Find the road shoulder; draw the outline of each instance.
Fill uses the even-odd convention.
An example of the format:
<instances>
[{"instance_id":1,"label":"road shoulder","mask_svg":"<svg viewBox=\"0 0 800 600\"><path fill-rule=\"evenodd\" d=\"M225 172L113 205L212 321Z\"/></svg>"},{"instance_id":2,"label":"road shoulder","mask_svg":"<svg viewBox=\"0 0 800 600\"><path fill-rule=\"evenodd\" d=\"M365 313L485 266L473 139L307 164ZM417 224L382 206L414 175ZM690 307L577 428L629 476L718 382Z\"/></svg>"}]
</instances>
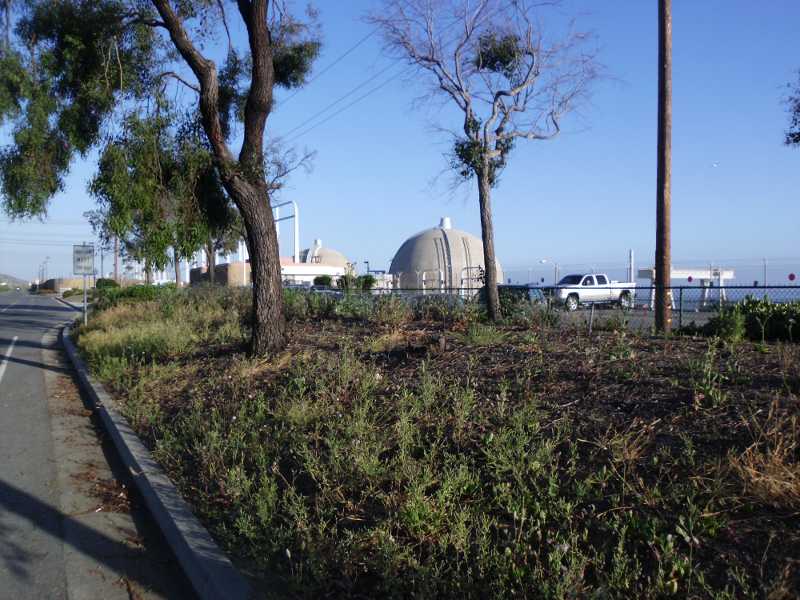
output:
<instances>
[{"instance_id":1,"label":"road shoulder","mask_svg":"<svg viewBox=\"0 0 800 600\"><path fill-rule=\"evenodd\" d=\"M60 494L60 506L63 517L64 562L68 597L86 599L136 599L181 598L194 597L181 574L178 565L135 491L110 442L103 433L97 418L82 399L73 370L58 343L58 332L52 329L42 340L42 358L51 424L56 476Z\"/></svg>"}]
</instances>

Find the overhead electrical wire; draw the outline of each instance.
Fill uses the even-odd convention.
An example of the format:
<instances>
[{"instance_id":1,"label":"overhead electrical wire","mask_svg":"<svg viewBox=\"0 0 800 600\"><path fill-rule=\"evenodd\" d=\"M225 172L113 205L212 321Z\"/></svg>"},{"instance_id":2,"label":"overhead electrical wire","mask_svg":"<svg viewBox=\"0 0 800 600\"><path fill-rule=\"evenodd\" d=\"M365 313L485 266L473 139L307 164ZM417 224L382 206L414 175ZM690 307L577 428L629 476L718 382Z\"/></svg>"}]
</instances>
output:
<instances>
[{"instance_id":1,"label":"overhead electrical wire","mask_svg":"<svg viewBox=\"0 0 800 600\"><path fill-rule=\"evenodd\" d=\"M329 104L304 121L287 132L281 137L288 137L296 131L302 129L311 122L347 98L373 81L382 74L386 72L403 59L393 59L391 63L366 80L360 83L345 94ZM318 123L304 130L292 139L297 139L329 121L340 114L384 87L401 76L405 72L409 72L414 69L414 65L409 65L406 69L402 70L367 93L363 95ZM338 62L372 35L378 30L374 30L312 80L309 83L315 80L325 72L329 70ZM459 22L455 21L442 30L443 34L453 28ZM299 91L288 98L294 97Z\"/></svg>"},{"instance_id":2,"label":"overhead electrical wire","mask_svg":"<svg viewBox=\"0 0 800 600\"><path fill-rule=\"evenodd\" d=\"M397 73L362 95L321 121L311 126L294 136L295 140L309 133L315 129L323 125L358 103L385 87L409 71L409 69L403 69Z\"/></svg>"},{"instance_id":3,"label":"overhead electrical wire","mask_svg":"<svg viewBox=\"0 0 800 600\"><path fill-rule=\"evenodd\" d=\"M391 63L380 70L323 108L315 113L310 117L284 134L284 137L288 137L296 131L301 130L316 119L324 114L334 107L371 83L382 75L396 66L395 63ZM367 94L347 106L348 108L370 94ZM386 82L378 87L383 87ZM337 114L342 111L338 111Z\"/></svg>"},{"instance_id":4,"label":"overhead electrical wire","mask_svg":"<svg viewBox=\"0 0 800 600\"><path fill-rule=\"evenodd\" d=\"M306 89L306 87L320 78L348 56L359 47L364 44L367 40L377 33L378 29L372 29L368 34L363 37L351 47L306 82L304 87L299 88L282 101L282 105L286 103Z\"/></svg>"}]
</instances>

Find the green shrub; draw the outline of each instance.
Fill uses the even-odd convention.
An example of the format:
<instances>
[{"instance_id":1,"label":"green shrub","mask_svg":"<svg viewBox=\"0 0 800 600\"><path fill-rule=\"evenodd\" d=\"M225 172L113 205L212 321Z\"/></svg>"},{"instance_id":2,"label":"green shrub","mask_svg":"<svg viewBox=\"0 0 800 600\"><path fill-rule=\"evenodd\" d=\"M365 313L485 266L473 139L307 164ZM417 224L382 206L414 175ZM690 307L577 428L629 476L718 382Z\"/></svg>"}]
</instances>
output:
<instances>
[{"instance_id":1,"label":"green shrub","mask_svg":"<svg viewBox=\"0 0 800 600\"><path fill-rule=\"evenodd\" d=\"M354 293L345 293L344 297L336 304L335 311L336 315L343 318L364 321L368 320L372 314L372 296L359 293Z\"/></svg>"},{"instance_id":2,"label":"green shrub","mask_svg":"<svg viewBox=\"0 0 800 600\"><path fill-rule=\"evenodd\" d=\"M368 275L363 275L356 278L356 288L365 291L370 291L375 286L376 280L374 276L367 274Z\"/></svg>"},{"instance_id":3,"label":"green shrub","mask_svg":"<svg viewBox=\"0 0 800 600\"><path fill-rule=\"evenodd\" d=\"M108 287L97 290L97 298L95 302L95 307L100 310L105 310L114 306L122 302L146 302L158 300L164 301L180 292L174 284L161 286L149 285L137 285L124 288L120 288Z\"/></svg>"},{"instance_id":4,"label":"green shrub","mask_svg":"<svg viewBox=\"0 0 800 600\"><path fill-rule=\"evenodd\" d=\"M72 288L67 290L66 290L62 293L62 297L66 298L69 297L78 296L82 296L83 294L83 289L81 288Z\"/></svg>"},{"instance_id":5,"label":"green shrub","mask_svg":"<svg viewBox=\"0 0 800 600\"><path fill-rule=\"evenodd\" d=\"M433 321L451 324L457 320L463 309L463 305L464 301L459 297L455 296L434 295L432 296L424 296L416 300L413 306L414 319L422 321Z\"/></svg>"},{"instance_id":6,"label":"green shrub","mask_svg":"<svg viewBox=\"0 0 800 600\"><path fill-rule=\"evenodd\" d=\"M351 290L355 290L357 287L357 279L354 275L350 273L346 273L340 277L337 281L337 286L338 288L346 291Z\"/></svg>"},{"instance_id":7,"label":"green shrub","mask_svg":"<svg viewBox=\"0 0 800 600\"><path fill-rule=\"evenodd\" d=\"M407 301L395 295L384 295L376 298L373 304L373 308L371 320L377 324L393 327L397 327L410 321L413 316L413 312Z\"/></svg>"},{"instance_id":8,"label":"green shrub","mask_svg":"<svg viewBox=\"0 0 800 600\"><path fill-rule=\"evenodd\" d=\"M722 308L717 316L711 319L705 327L705 331L706 335L719 337L721 339L731 342L739 342L745 338L746 334L746 319L740 306L737 305L732 308Z\"/></svg>"},{"instance_id":9,"label":"green shrub","mask_svg":"<svg viewBox=\"0 0 800 600\"><path fill-rule=\"evenodd\" d=\"M316 286L332 287L332 277L329 275L321 275L314 278L313 283Z\"/></svg>"},{"instance_id":10,"label":"green shrub","mask_svg":"<svg viewBox=\"0 0 800 600\"><path fill-rule=\"evenodd\" d=\"M304 320L308 315L308 311L307 292L295 289L283 289L283 295L284 315L287 320Z\"/></svg>"},{"instance_id":11,"label":"green shrub","mask_svg":"<svg viewBox=\"0 0 800 600\"><path fill-rule=\"evenodd\" d=\"M98 278L95 285L96 289L113 288L118 288L119 284L113 279L105 278Z\"/></svg>"},{"instance_id":12,"label":"green shrub","mask_svg":"<svg viewBox=\"0 0 800 600\"><path fill-rule=\"evenodd\" d=\"M312 318L319 319L330 318L335 315L336 307L338 301L336 297L327 293L312 293L308 293L307 300L308 316Z\"/></svg>"},{"instance_id":13,"label":"green shrub","mask_svg":"<svg viewBox=\"0 0 800 600\"><path fill-rule=\"evenodd\" d=\"M464 340L470 344L480 346L489 346L498 344L503 342L506 337L505 333L488 324L480 323L470 323L464 336Z\"/></svg>"},{"instance_id":14,"label":"green shrub","mask_svg":"<svg viewBox=\"0 0 800 600\"><path fill-rule=\"evenodd\" d=\"M702 329L702 334L716 336L735 341L745 337L751 340L760 342L767 341L787 341L791 342L800 340L800 302L782 303L774 303L769 298L758 299L749 297L740 303L736 304L733 308L723 309L718 316L713 318Z\"/></svg>"}]
</instances>

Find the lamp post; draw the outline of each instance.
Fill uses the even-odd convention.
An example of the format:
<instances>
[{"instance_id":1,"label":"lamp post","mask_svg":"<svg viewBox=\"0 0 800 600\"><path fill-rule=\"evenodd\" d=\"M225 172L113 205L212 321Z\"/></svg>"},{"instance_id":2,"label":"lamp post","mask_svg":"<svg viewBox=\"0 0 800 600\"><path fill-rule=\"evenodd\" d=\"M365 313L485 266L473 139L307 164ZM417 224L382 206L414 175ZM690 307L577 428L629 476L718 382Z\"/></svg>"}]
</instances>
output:
<instances>
[{"instance_id":1,"label":"lamp post","mask_svg":"<svg viewBox=\"0 0 800 600\"><path fill-rule=\"evenodd\" d=\"M367 260L363 262L366 266L366 274L369 275L370 273L370 262Z\"/></svg>"},{"instance_id":2,"label":"lamp post","mask_svg":"<svg viewBox=\"0 0 800 600\"><path fill-rule=\"evenodd\" d=\"M551 259L544 258L539 261L541 265L542 264L546 264L550 263L554 265L554 285L558 285L559 275L559 264Z\"/></svg>"}]
</instances>

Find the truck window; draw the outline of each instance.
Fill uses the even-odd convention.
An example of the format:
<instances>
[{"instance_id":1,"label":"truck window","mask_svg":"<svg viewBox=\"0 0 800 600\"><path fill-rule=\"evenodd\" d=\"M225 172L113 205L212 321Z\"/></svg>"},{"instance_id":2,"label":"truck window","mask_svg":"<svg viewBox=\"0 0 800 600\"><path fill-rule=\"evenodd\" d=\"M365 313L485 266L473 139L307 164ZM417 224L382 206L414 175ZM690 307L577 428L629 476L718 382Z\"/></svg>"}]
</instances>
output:
<instances>
[{"instance_id":1,"label":"truck window","mask_svg":"<svg viewBox=\"0 0 800 600\"><path fill-rule=\"evenodd\" d=\"M590 275L585 277L582 283L583 286L593 286L594 284L594 280L593 276L590 276Z\"/></svg>"},{"instance_id":2,"label":"truck window","mask_svg":"<svg viewBox=\"0 0 800 600\"><path fill-rule=\"evenodd\" d=\"M596 275L597 285L607 285L608 283L607 279L605 275Z\"/></svg>"},{"instance_id":3,"label":"truck window","mask_svg":"<svg viewBox=\"0 0 800 600\"><path fill-rule=\"evenodd\" d=\"M558 285L576 285L580 284L582 277L579 275L567 275L559 281Z\"/></svg>"}]
</instances>

